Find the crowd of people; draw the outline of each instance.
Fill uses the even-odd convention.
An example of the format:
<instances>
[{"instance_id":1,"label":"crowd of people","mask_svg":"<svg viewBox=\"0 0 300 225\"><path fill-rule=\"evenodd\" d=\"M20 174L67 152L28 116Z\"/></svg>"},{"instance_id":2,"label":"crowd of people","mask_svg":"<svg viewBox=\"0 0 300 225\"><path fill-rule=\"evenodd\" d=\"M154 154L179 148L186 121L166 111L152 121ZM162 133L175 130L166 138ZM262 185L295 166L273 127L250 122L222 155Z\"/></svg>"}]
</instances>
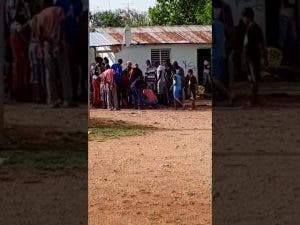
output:
<instances>
[{"instance_id":1,"label":"crowd of people","mask_svg":"<svg viewBox=\"0 0 300 225\"><path fill-rule=\"evenodd\" d=\"M92 108L101 108L111 110L119 110L122 108L130 108L141 109L147 107L167 107L173 105L176 109L179 107L184 107L184 100L191 100L193 110L195 107L195 102L197 95L198 81L191 68L185 75L184 69L175 61L171 64L170 60L159 62L152 62L149 60L146 61L146 71L143 72L138 65L128 61L123 69L123 60L119 58L118 62L110 66L107 58L96 57L95 62L91 65L90 72L90 89L92 94L90 100ZM208 83L210 79L206 76L207 81Z\"/></svg>"},{"instance_id":2,"label":"crowd of people","mask_svg":"<svg viewBox=\"0 0 300 225\"><path fill-rule=\"evenodd\" d=\"M248 104L255 105L259 104L258 91L258 85L262 78L262 70L268 67L268 51L266 45L266 40L261 26L256 21L254 8L248 7L243 8L239 22L235 27L230 6L222 0L216 0L212 2L213 10L213 20L212 29L213 33L212 58L212 72L214 96L215 103L219 100L227 100L230 106L235 98L232 86L234 81L248 80L251 93L251 98ZM278 19L275 18L273 28L268 28L274 32L272 39L272 46L282 52L283 58L281 63L285 65L293 65L298 58L297 42L299 34L296 28L295 19L295 5L286 0L274 0L274 5L279 7L273 13L277 13Z\"/></svg>"},{"instance_id":3,"label":"crowd of people","mask_svg":"<svg viewBox=\"0 0 300 225\"><path fill-rule=\"evenodd\" d=\"M212 27L213 33L213 55L212 59L213 67L212 73L214 88L214 100L225 97L229 102L230 105L235 97L231 88L232 80L243 79L243 74L245 74L249 82L252 95L250 103L253 104L258 104L258 83L261 79L261 75L262 61L267 63L265 43L261 27L255 22L255 15L254 10L250 7L245 7L242 11L241 19L238 25L234 27L231 21L222 4L214 3L214 15Z\"/></svg>"},{"instance_id":4,"label":"crowd of people","mask_svg":"<svg viewBox=\"0 0 300 225\"><path fill-rule=\"evenodd\" d=\"M72 107L76 106L80 100L86 98L88 80L85 71L88 71L88 55L85 44L88 40L88 8L83 8L83 1L73 0L43 0L39 1L19 0L6 0L5 5L5 75L6 93L7 101L47 103L52 107Z\"/></svg>"}]
</instances>

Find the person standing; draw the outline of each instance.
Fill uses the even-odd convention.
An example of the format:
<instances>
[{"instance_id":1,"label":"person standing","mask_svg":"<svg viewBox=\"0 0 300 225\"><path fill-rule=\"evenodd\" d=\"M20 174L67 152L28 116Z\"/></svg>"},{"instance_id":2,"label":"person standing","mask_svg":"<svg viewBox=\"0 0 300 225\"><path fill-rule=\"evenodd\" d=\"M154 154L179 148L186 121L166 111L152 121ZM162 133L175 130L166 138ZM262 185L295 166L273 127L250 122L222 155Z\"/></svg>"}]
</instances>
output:
<instances>
[{"instance_id":1,"label":"person standing","mask_svg":"<svg viewBox=\"0 0 300 225\"><path fill-rule=\"evenodd\" d=\"M118 59L118 63L113 64L111 67L114 71L115 73L115 80L117 93L118 103L118 108L120 108L122 106L121 101L122 103L121 98L120 87L122 72L123 70L122 65L123 61L122 59Z\"/></svg>"},{"instance_id":2,"label":"person standing","mask_svg":"<svg viewBox=\"0 0 300 225\"><path fill-rule=\"evenodd\" d=\"M206 60L204 61L203 78L203 85L205 89L204 93L210 93L211 91L211 77L210 73L211 69L210 66L210 62Z\"/></svg>"},{"instance_id":3,"label":"person standing","mask_svg":"<svg viewBox=\"0 0 300 225\"><path fill-rule=\"evenodd\" d=\"M92 75L92 85L93 89L92 106L96 108L97 108L101 107L102 101L101 102L100 91L100 72L99 68L97 64L93 65L92 65L91 71Z\"/></svg>"},{"instance_id":4,"label":"person standing","mask_svg":"<svg viewBox=\"0 0 300 225\"><path fill-rule=\"evenodd\" d=\"M150 88L155 92L157 91L157 77L156 72L157 68L154 66L152 64L150 60L147 60L146 63L145 80L145 81Z\"/></svg>"},{"instance_id":5,"label":"person standing","mask_svg":"<svg viewBox=\"0 0 300 225\"><path fill-rule=\"evenodd\" d=\"M195 109L195 103L197 96L197 88L198 84L196 76L194 74L192 69L189 69L188 71L189 79L190 77L189 81L189 85L188 83L190 91L192 100L192 108Z\"/></svg>"},{"instance_id":6,"label":"person standing","mask_svg":"<svg viewBox=\"0 0 300 225\"><path fill-rule=\"evenodd\" d=\"M106 57L103 58L105 68L110 67L109 61L110 60Z\"/></svg>"},{"instance_id":7,"label":"person standing","mask_svg":"<svg viewBox=\"0 0 300 225\"><path fill-rule=\"evenodd\" d=\"M181 100L182 98L182 78L180 74L179 69L175 70L175 73L173 77L173 83L172 87L173 91L174 104L175 109L177 109L177 105L183 106L183 104Z\"/></svg>"},{"instance_id":8,"label":"person standing","mask_svg":"<svg viewBox=\"0 0 300 225\"><path fill-rule=\"evenodd\" d=\"M157 71L157 91L159 98L159 103L164 106L167 106L168 104L168 99L167 95L168 93L167 86L167 82L165 66L165 61L164 61L158 66Z\"/></svg>"},{"instance_id":9,"label":"person standing","mask_svg":"<svg viewBox=\"0 0 300 225\"><path fill-rule=\"evenodd\" d=\"M230 98L231 94L229 90L227 89L226 84L227 79L226 60L226 52L225 45L226 41L225 34L225 28L223 23L221 20L222 17L220 9L214 9L214 18L212 26L213 37L214 43L213 41L212 52L212 66L213 64L212 73L213 83L215 88L214 89L214 94L216 94L218 90L219 91L228 98Z\"/></svg>"},{"instance_id":10,"label":"person standing","mask_svg":"<svg viewBox=\"0 0 300 225\"><path fill-rule=\"evenodd\" d=\"M189 71L185 77L184 82L184 90L183 88L185 99L183 100L187 100L190 99L191 95L190 97L190 88L189 84L190 80L190 74Z\"/></svg>"},{"instance_id":11,"label":"person standing","mask_svg":"<svg viewBox=\"0 0 300 225\"><path fill-rule=\"evenodd\" d=\"M169 58L168 60L167 58L166 62L165 67L167 82L168 98L169 103L173 101L173 95L171 90L170 92L173 82L172 72L173 68L172 65Z\"/></svg>"},{"instance_id":12,"label":"person standing","mask_svg":"<svg viewBox=\"0 0 300 225\"><path fill-rule=\"evenodd\" d=\"M118 110L117 94L115 80L115 76L114 78L115 73L113 69L112 69L107 65L106 64L106 69L100 76L100 77L103 81L105 86L106 94L107 105L107 109L112 110Z\"/></svg>"},{"instance_id":13,"label":"person standing","mask_svg":"<svg viewBox=\"0 0 300 225\"><path fill-rule=\"evenodd\" d=\"M135 67L132 69L130 77L130 87L132 96L133 104L133 105L135 108L136 109L140 108L141 104L141 96L139 92L138 85L143 79L143 75L141 70L139 69L138 64L135 64Z\"/></svg>"},{"instance_id":14,"label":"person standing","mask_svg":"<svg viewBox=\"0 0 300 225\"><path fill-rule=\"evenodd\" d=\"M131 105L130 85L130 81L129 80L132 68L132 64L129 60L126 64L127 65L125 69L122 71L120 83L120 88L121 100L122 106L130 107Z\"/></svg>"},{"instance_id":15,"label":"person standing","mask_svg":"<svg viewBox=\"0 0 300 225\"><path fill-rule=\"evenodd\" d=\"M297 44L298 36L297 25L295 20L296 14L294 5L289 2L291 1L285 0L280 0L281 5L279 15L279 33L278 44L283 54L283 63L287 65L295 63L295 61L297 58L298 54L297 52L298 48Z\"/></svg>"},{"instance_id":16,"label":"person standing","mask_svg":"<svg viewBox=\"0 0 300 225\"><path fill-rule=\"evenodd\" d=\"M184 84L185 86L184 82L185 78L184 69L181 67L179 65L177 61L174 61L173 64L173 72L175 76L177 69L178 71L179 76L180 74L181 80L181 86L182 84L181 90L185 89L184 88ZM184 92L182 92L182 96L181 99L185 99Z\"/></svg>"},{"instance_id":17,"label":"person standing","mask_svg":"<svg viewBox=\"0 0 300 225\"><path fill-rule=\"evenodd\" d=\"M17 1L6 1L6 20L10 29L9 34L10 49L12 54L12 93L16 101L27 101L30 99L29 92L29 78L30 76L29 71L29 67L28 55L26 54L28 46L26 38L24 38L23 31L27 29L26 22L30 17L30 13L24 1L19 0Z\"/></svg>"},{"instance_id":18,"label":"person standing","mask_svg":"<svg viewBox=\"0 0 300 225\"><path fill-rule=\"evenodd\" d=\"M59 107L61 103L60 88L62 85L62 89L64 104L66 106L71 106L72 102L72 83L69 64L69 57L62 27L65 20L65 14L64 10L60 7L53 6L45 9L38 14L33 17L29 22L30 28L31 26L33 36L36 38L37 44L40 48L44 49L44 53L45 65L48 72L47 75L47 79L49 86L50 101L51 107ZM46 27L49 29L44 29Z\"/></svg>"},{"instance_id":19,"label":"person standing","mask_svg":"<svg viewBox=\"0 0 300 225\"><path fill-rule=\"evenodd\" d=\"M250 87L252 94L251 104L256 104L258 100L258 83L261 78L261 61L263 57L266 57L266 53L264 45L264 39L262 30L258 24L254 20L254 15L255 17L254 10L250 7L245 7L242 12L243 21L246 26L246 31L244 37L244 43L243 56L245 65L247 70L248 78L250 83Z\"/></svg>"},{"instance_id":20,"label":"person standing","mask_svg":"<svg viewBox=\"0 0 300 225\"><path fill-rule=\"evenodd\" d=\"M81 45L80 40L80 29L79 18L83 10L83 6L82 1L74 0L54 0L54 5L63 9L65 14L65 18L63 22L63 26L62 26L64 38L64 42L67 60L65 66L68 67L69 73L62 77L62 81L64 86L64 92L68 91L71 99L66 101L65 105L69 107L77 106L78 98L79 85L80 69L80 52L77 50L81 49L77 46Z\"/></svg>"}]
</instances>

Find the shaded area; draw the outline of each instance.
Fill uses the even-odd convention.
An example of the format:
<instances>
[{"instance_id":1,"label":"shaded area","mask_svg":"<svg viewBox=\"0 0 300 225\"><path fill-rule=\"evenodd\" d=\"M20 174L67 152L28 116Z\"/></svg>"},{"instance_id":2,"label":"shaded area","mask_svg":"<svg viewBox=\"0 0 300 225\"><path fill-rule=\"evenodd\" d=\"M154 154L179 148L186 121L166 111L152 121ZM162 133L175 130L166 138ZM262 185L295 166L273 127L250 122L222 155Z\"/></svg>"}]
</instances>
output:
<instances>
[{"instance_id":1,"label":"shaded area","mask_svg":"<svg viewBox=\"0 0 300 225\"><path fill-rule=\"evenodd\" d=\"M0 207L1 213L0 220L0 224L10 224L14 225L25 224L43 224L47 225L60 224L87 224L87 161L88 157L87 144L87 127L86 110L85 106L74 109L51 109L45 105L23 104L6 105L4 114L5 124L4 135L7 142L0 151Z\"/></svg>"},{"instance_id":2,"label":"shaded area","mask_svg":"<svg viewBox=\"0 0 300 225\"><path fill-rule=\"evenodd\" d=\"M89 140L105 141L105 140L113 138L117 138L129 136L138 136L145 135L147 131L152 130L156 130L156 128L152 126L145 126L132 123L125 122L121 120L115 121L110 120L106 119L99 119L92 118L89 122Z\"/></svg>"},{"instance_id":3,"label":"shaded area","mask_svg":"<svg viewBox=\"0 0 300 225\"><path fill-rule=\"evenodd\" d=\"M213 224L232 225L243 224L247 225L256 224L296 224L299 220L299 216L297 210L300 206L300 183L298 178L300 174L299 165L300 148L299 127L299 114L300 108L298 102L285 102L284 100L282 105L275 97L272 102L272 106L266 107L224 108L214 108L213 113L213 165L212 169L213 177Z\"/></svg>"}]
</instances>

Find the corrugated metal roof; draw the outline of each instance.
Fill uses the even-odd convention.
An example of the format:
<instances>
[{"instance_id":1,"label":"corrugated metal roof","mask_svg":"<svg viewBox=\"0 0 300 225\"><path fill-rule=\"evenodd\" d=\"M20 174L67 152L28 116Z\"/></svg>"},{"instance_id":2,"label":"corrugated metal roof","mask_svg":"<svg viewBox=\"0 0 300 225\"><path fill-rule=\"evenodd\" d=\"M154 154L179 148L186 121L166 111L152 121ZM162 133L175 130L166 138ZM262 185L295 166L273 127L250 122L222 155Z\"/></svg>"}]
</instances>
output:
<instances>
[{"instance_id":1,"label":"corrugated metal roof","mask_svg":"<svg viewBox=\"0 0 300 225\"><path fill-rule=\"evenodd\" d=\"M105 33L95 32L90 32L89 35L89 43L90 47L107 46L114 45L118 45L120 44L109 35Z\"/></svg>"},{"instance_id":2,"label":"corrugated metal roof","mask_svg":"<svg viewBox=\"0 0 300 225\"><path fill-rule=\"evenodd\" d=\"M203 26L193 25L191 26L175 26L171 27L165 26L145 27L131 28L131 44L176 44L180 43L189 44L212 44L212 31L211 26ZM95 28L93 32L90 33L90 46L95 47L116 45L120 45L124 44L124 28Z\"/></svg>"}]
</instances>

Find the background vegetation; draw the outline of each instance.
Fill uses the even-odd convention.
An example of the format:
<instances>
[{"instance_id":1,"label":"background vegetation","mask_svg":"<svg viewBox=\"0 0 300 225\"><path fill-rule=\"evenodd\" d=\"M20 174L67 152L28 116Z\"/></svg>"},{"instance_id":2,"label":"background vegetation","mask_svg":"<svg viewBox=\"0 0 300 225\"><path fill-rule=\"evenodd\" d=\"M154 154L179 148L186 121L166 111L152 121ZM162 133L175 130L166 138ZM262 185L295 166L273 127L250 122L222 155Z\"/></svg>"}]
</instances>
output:
<instances>
[{"instance_id":1,"label":"background vegetation","mask_svg":"<svg viewBox=\"0 0 300 225\"><path fill-rule=\"evenodd\" d=\"M92 26L103 27L123 27L127 25L134 27L142 26L169 25L210 25L212 21L212 0L157 0L156 6L149 8L148 12L139 12L135 10L128 10L120 9L113 11L103 11L90 14L90 19Z\"/></svg>"}]
</instances>

